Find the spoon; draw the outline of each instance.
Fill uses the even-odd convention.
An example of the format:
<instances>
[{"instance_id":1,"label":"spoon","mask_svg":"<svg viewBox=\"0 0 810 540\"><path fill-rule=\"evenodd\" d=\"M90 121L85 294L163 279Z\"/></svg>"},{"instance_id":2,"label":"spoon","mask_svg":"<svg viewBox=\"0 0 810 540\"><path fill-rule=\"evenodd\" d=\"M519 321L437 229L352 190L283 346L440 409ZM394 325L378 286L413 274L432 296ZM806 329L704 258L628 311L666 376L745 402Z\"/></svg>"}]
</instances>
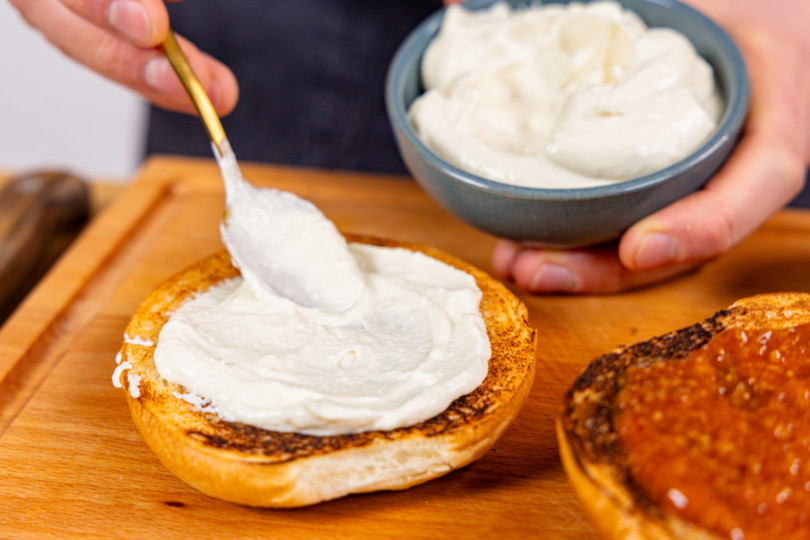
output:
<instances>
[{"instance_id":1,"label":"spoon","mask_svg":"<svg viewBox=\"0 0 810 540\"><path fill-rule=\"evenodd\" d=\"M343 237L332 222L313 204L289 192L267 188L257 188L244 179L216 111L170 29L164 41L159 47L171 64L189 95L207 131L225 184L226 208L219 231L234 263L259 297L281 295L302 306L336 312L348 310L360 297L365 287L363 276Z\"/></svg>"},{"instance_id":2,"label":"spoon","mask_svg":"<svg viewBox=\"0 0 810 540\"><path fill-rule=\"evenodd\" d=\"M173 31L170 28L164 40L158 47L167 58L187 92L200 117L212 143L220 154L224 154L222 145L227 144L227 139L219 118L208 96L193 71L188 61L177 42Z\"/></svg>"}]
</instances>

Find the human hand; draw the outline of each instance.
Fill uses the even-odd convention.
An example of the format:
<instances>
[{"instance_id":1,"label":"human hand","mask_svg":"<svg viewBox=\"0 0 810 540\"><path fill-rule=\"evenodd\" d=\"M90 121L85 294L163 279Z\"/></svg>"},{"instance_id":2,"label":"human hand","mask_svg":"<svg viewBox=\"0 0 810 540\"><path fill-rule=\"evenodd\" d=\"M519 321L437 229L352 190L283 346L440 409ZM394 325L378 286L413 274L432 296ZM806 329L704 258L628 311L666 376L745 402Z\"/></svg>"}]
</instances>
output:
<instances>
[{"instance_id":1,"label":"human hand","mask_svg":"<svg viewBox=\"0 0 810 540\"><path fill-rule=\"evenodd\" d=\"M780 0L774 3L755 0L683 0L710 17L726 30L740 47L748 68L751 87L751 102L748 117L737 147L723 167L703 188L633 225L615 245L565 251L537 249L501 239L491 256L495 273L501 278L514 280L517 285L532 292L563 292L576 293L615 292L649 284L680 274L726 251L746 237L801 190L810 158L810 34L802 27L810 18L810 3L805 0Z\"/></svg>"},{"instance_id":2,"label":"human hand","mask_svg":"<svg viewBox=\"0 0 810 540\"><path fill-rule=\"evenodd\" d=\"M195 112L186 92L167 60L155 47L163 40L169 29L168 15L163 0L9 0L31 25L39 29L46 38L69 56L102 75L141 94L158 106L173 110L191 113ZM238 88L235 77L226 66L200 51L187 40L177 37L179 42L218 113L223 116L233 109L238 98Z\"/></svg>"}]
</instances>

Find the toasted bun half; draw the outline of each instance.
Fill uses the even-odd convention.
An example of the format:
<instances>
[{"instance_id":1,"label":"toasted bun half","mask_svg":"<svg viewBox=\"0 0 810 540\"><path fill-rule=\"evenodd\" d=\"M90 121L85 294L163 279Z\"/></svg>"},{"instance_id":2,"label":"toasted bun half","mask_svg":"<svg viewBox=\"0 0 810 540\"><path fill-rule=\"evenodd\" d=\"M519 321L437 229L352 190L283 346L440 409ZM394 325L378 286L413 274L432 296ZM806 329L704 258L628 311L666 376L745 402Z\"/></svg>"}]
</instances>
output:
<instances>
[{"instance_id":1,"label":"toasted bun half","mask_svg":"<svg viewBox=\"0 0 810 540\"><path fill-rule=\"evenodd\" d=\"M443 475L481 457L498 439L517 414L529 392L535 369L535 332L528 326L526 307L500 283L471 266L429 247L347 236L348 240L420 251L473 275L482 291L481 309L491 343L492 354L486 379L476 390L455 400L443 413L419 424L395 430L322 437L270 431L244 424L224 421L214 414L204 413L172 394L186 390L159 377L152 355L162 327L177 307L195 294L239 273L232 265L226 251L202 261L176 275L148 296L129 323L120 358L119 380L125 390L133 420L149 447L169 470L184 481L211 496L246 505L268 507L292 507L308 505L354 493L404 489Z\"/></svg>"},{"instance_id":2,"label":"toasted bun half","mask_svg":"<svg viewBox=\"0 0 810 540\"><path fill-rule=\"evenodd\" d=\"M557 425L557 434L562 463L577 496L601 538L614 540L691 539L697 540L743 538L742 531L719 532L678 517L671 507L653 499L637 482L628 466L626 453L618 442L619 437L614 429L614 401L620 389L621 374L631 366L643 366L654 363L677 361L708 344L726 329L738 329L762 332L793 327L810 321L810 294L781 293L756 296L738 301L729 308L698 324L631 346L620 346L612 352L596 359L585 369L565 395Z\"/></svg>"}]
</instances>

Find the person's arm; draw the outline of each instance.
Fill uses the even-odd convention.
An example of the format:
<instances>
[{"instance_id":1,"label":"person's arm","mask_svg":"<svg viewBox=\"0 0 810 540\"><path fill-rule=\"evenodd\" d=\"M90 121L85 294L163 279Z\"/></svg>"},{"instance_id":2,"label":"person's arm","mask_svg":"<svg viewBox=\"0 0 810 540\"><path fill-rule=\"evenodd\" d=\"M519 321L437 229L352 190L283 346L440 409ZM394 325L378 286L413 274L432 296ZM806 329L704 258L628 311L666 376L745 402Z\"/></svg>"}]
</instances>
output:
<instances>
[{"instance_id":1,"label":"person's arm","mask_svg":"<svg viewBox=\"0 0 810 540\"><path fill-rule=\"evenodd\" d=\"M194 110L185 91L163 55L155 47L164 39L169 27L168 13L162 0L9 0L30 24L38 29L46 38L69 56L104 76L124 85L141 94L160 107L190 113ZM219 114L224 115L232 110L238 98L238 87L234 76L226 66L198 50L188 41L178 37L181 45Z\"/></svg>"},{"instance_id":2,"label":"person's arm","mask_svg":"<svg viewBox=\"0 0 810 540\"><path fill-rule=\"evenodd\" d=\"M505 240L499 241L492 258L495 271L499 277L513 280L521 287L534 292L614 292L653 283L681 273L726 251L746 237L801 190L810 158L810 35L803 26L810 18L810 3L806 0L779 0L772 2L757 0L685 0L712 18L729 33L741 49L748 68L751 85L751 106L741 139L726 164L702 189L633 225L616 245L595 249L556 251L527 248Z\"/></svg>"}]
</instances>

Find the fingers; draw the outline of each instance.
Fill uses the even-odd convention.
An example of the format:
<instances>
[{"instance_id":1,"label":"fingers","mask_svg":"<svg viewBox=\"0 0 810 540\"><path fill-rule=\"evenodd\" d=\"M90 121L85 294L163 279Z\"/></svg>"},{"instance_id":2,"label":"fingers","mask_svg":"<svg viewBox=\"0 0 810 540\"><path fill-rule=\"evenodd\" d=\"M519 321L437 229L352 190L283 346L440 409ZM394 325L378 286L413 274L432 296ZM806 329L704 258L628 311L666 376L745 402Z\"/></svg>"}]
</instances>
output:
<instances>
[{"instance_id":1,"label":"fingers","mask_svg":"<svg viewBox=\"0 0 810 540\"><path fill-rule=\"evenodd\" d=\"M192 43L177 35L178 43L184 52L218 114L224 116L232 111L238 99L238 86L234 75L224 64L201 52ZM140 70L143 81L148 88L144 93L150 100L162 107L191 113L195 111L184 88L167 59L161 53L150 57Z\"/></svg>"},{"instance_id":2,"label":"fingers","mask_svg":"<svg viewBox=\"0 0 810 540\"><path fill-rule=\"evenodd\" d=\"M624 236L619 247L619 259L628 268L634 270L647 270L670 265L704 261L725 252L752 232L776 211L790 201L801 189L805 171L800 159L795 158L778 148L769 148L770 142L758 140L761 136L752 136L743 140L734 155L723 169L701 190L679 201L633 226Z\"/></svg>"},{"instance_id":3,"label":"fingers","mask_svg":"<svg viewBox=\"0 0 810 540\"><path fill-rule=\"evenodd\" d=\"M168 31L169 25L168 15L162 0L108 0L104 1L70 0L62 0L63 4L81 18L90 22L102 29L118 35L134 45L145 48L154 47L162 41Z\"/></svg>"},{"instance_id":4,"label":"fingers","mask_svg":"<svg viewBox=\"0 0 810 540\"><path fill-rule=\"evenodd\" d=\"M618 258L615 245L601 246L593 249L564 251L544 250L522 246L514 242L502 240L497 244L493 254L492 261L495 274L502 279L513 280L520 287L534 293L610 293L640 287L665 280L693 269L696 264L685 264L647 271L633 271L625 267Z\"/></svg>"},{"instance_id":5,"label":"fingers","mask_svg":"<svg viewBox=\"0 0 810 540\"><path fill-rule=\"evenodd\" d=\"M744 238L799 191L803 182L804 170L801 159L778 143L774 144L769 130L747 134L730 160L705 188L679 201L635 225L623 236L618 247L610 245L583 250L558 251L537 249L502 240L496 245L492 262L496 275L504 279L512 279L520 287L535 293L565 292L570 293L610 293L640 287L679 275L724 252Z\"/></svg>"},{"instance_id":6,"label":"fingers","mask_svg":"<svg viewBox=\"0 0 810 540\"><path fill-rule=\"evenodd\" d=\"M168 19L163 4L154 0L144 0L138 4L144 8L142 13L130 4L117 4L127 0L83 2L76 0L63 0L75 9L58 0L11 0L29 22L40 30L46 38L68 55L96 72L141 94L160 107L194 114L194 109L185 91L167 61L157 49L138 45L162 42L168 29ZM220 62L201 52L186 40L177 38L218 113L225 116L233 109L238 98L238 86L232 72ZM122 31L116 30L110 20L120 27L128 27L127 33L141 34L134 45Z\"/></svg>"}]
</instances>

